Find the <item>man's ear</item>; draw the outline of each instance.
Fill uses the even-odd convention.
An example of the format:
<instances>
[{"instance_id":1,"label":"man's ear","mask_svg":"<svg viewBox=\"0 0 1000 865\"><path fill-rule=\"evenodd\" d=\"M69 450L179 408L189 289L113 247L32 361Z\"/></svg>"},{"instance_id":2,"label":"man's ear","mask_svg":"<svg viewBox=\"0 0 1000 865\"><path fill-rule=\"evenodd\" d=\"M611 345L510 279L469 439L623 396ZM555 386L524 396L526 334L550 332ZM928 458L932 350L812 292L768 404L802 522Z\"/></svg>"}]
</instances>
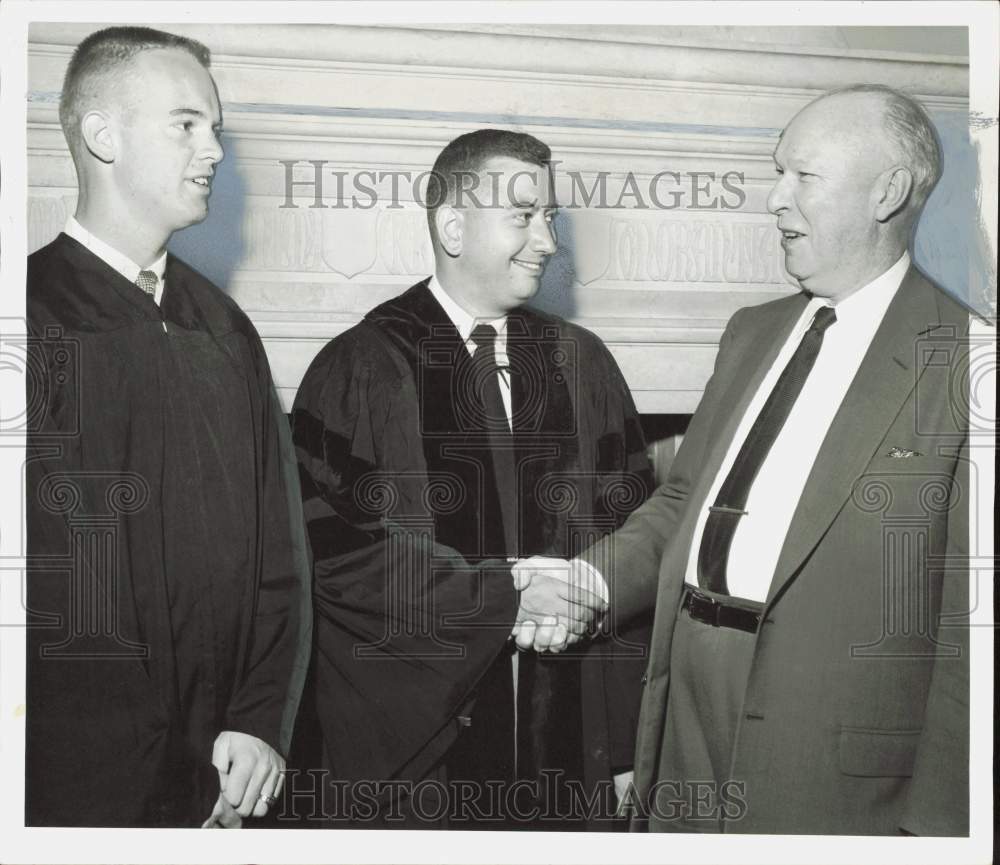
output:
<instances>
[{"instance_id":1,"label":"man's ear","mask_svg":"<svg viewBox=\"0 0 1000 865\"><path fill-rule=\"evenodd\" d=\"M913 187L913 180L911 172L906 168L899 165L882 173L879 177L876 184L876 191L878 198L876 202L875 217L880 222L886 222L904 208L911 194Z\"/></svg>"},{"instance_id":2,"label":"man's ear","mask_svg":"<svg viewBox=\"0 0 1000 865\"><path fill-rule=\"evenodd\" d=\"M101 162L110 163L114 161L116 149L108 115L101 111L93 110L84 115L81 121L82 138L89 152Z\"/></svg>"},{"instance_id":3,"label":"man's ear","mask_svg":"<svg viewBox=\"0 0 1000 865\"><path fill-rule=\"evenodd\" d=\"M439 207L435 213L435 225L439 242L446 253L452 257L456 257L462 253L464 217L460 211L450 205L444 204Z\"/></svg>"}]
</instances>

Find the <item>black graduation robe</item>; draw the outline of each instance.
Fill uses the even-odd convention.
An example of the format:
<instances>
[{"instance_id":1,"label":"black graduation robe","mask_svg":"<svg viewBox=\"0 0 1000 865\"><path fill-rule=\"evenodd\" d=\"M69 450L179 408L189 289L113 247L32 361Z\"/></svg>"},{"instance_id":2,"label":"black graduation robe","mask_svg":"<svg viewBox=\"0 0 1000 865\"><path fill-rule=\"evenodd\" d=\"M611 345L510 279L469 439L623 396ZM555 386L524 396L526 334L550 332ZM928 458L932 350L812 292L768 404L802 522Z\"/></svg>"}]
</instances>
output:
<instances>
[{"instance_id":1,"label":"black graduation robe","mask_svg":"<svg viewBox=\"0 0 1000 865\"><path fill-rule=\"evenodd\" d=\"M316 357L301 383L292 414L308 535L314 557L315 697L327 771L340 782L441 779L439 768L474 731L493 724L495 731L474 740L473 750L493 752L493 772L535 780L543 768L562 769L579 781L610 780L613 764L630 765L644 647L632 640L622 651L628 654L624 682L605 683L613 666L585 656L588 647L561 655L520 655L518 755L516 772L502 717L514 712L503 682L510 679L508 640L519 604L505 557L517 555L570 556L619 524L647 495L653 481L639 422L627 385L606 347L590 332L557 318L524 308L509 315L507 329L514 417L515 473L494 476L489 439L472 420L468 381L476 376L461 337L424 282L371 311L360 324L331 341ZM515 539L498 528L498 487L509 486L504 524L516 526ZM326 809L349 817L350 788ZM608 712L625 715L616 730L609 729ZM581 672L595 687L581 689Z\"/></svg>"},{"instance_id":2,"label":"black graduation robe","mask_svg":"<svg viewBox=\"0 0 1000 865\"><path fill-rule=\"evenodd\" d=\"M27 311L29 332L27 505L28 571L26 822L30 825L141 826L197 826L209 816L220 787L211 761L214 738L226 728L256 736L280 750L303 676L293 674L309 617L302 608L304 548L294 475L283 476L277 404L263 347L252 325L231 299L183 262L168 255L162 307L75 240L63 234L28 259Z\"/></svg>"}]
</instances>

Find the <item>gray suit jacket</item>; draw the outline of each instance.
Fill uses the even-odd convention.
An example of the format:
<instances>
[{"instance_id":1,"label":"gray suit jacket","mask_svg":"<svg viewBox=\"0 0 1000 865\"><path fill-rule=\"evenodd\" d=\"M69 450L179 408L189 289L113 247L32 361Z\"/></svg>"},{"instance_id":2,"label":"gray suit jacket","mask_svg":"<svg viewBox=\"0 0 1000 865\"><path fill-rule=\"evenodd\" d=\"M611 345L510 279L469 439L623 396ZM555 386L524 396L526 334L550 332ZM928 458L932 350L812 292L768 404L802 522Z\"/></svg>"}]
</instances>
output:
<instances>
[{"instance_id":1,"label":"gray suit jacket","mask_svg":"<svg viewBox=\"0 0 1000 865\"><path fill-rule=\"evenodd\" d=\"M722 832L964 835L968 833L968 634L962 619L968 608L967 525L970 494L967 465L967 376L962 372L969 311L912 268L905 277L823 442L796 510L769 591L741 711L730 773L745 807L718 822ZM616 532L584 555L610 578L614 621L622 622L655 604L655 621L637 740L636 783L641 801L649 802L662 747L684 747L684 743L662 741L670 678L670 649L696 517L749 400L806 303L804 294L738 311L725 331L713 374L664 485ZM914 452L909 458L890 456L894 448Z\"/></svg>"}]
</instances>

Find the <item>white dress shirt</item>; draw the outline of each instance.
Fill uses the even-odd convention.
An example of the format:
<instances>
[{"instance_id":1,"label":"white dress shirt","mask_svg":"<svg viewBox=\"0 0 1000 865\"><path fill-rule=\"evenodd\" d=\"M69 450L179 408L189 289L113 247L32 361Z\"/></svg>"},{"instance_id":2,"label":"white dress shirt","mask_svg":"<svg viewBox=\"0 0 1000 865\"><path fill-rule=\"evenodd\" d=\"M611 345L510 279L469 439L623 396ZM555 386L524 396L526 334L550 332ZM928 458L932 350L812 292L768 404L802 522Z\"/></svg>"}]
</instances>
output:
<instances>
[{"instance_id":1,"label":"white dress shirt","mask_svg":"<svg viewBox=\"0 0 1000 865\"><path fill-rule=\"evenodd\" d=\"M501 396L507 416L508 426L512 426L512 412L509 361L506 350L507 342L507 320L506 316L491 320L480 319L473 316L461 307L443 288L435 275L430 278L429 287L432 294L442 307L458 331L470 355L474 354L476 346L471 337L473 329L479 324L485 323L493 326L497 333L494 349L496 361L499 371L498 377Z\"/></svg>"},{"instance_id":2,"label":"white dress shirt","mask_svg":"<svg viewBox=\"0 0 1000 865\"><path fill-rule=\"evenodd\" d=\"M755 393L739 425L698 516L688 560L686 582L697 586L697 562L709 505L713 503L749 431L820 306L834 306L837 321L826 330L817 360L751 487L745 508L747 514L740 519L732 541L727 566L727 582L730 595L757 601L765 601L791 521L814 462L836 414L910 263L907 252L889 270L836 304L825 298L811 299Z\"/></svg>"},{"instance_id":3,"label":"white dress shirt","mask_svg":"<svg viewBox=\"0 0 1000 865\"><path fill-rule=\"evenodd\" d=\"M167 253L165 252L155 261L146 267L142 267L86 229L71 215L63 229L64 233L76 240L131 282L135 283L140 271L147 270L154 272L158 279L154 297L155 302L160 305L164 288L164 277ZM136 286L138 292L143 290Z\"/></svg>"}]
</instances>

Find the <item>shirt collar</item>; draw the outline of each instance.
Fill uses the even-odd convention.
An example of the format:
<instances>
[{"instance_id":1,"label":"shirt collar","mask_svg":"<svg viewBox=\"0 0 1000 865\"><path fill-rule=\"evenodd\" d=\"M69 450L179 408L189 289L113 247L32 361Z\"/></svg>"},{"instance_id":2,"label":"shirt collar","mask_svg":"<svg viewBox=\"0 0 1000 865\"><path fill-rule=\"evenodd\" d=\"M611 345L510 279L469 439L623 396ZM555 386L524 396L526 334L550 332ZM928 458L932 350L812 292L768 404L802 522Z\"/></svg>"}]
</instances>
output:
<instances>
[{"instance_id":1,"label":"shirt collar","mask_svg":"<svg viewBox=\"0 0 1000 865\"><path fill-rule=\"evenodd\" d=\"M475 345L471 341L471 334L476 325L482 323L488 323L497 330L499 347L502 351L506 344L507 315L490 321L474 317L458 304L443 288L434 274L429 280L429 289L434 297L442 307L458 331L463 342L470 351L474 351Z\"/></svg>"},{"instance_id":2,"label":"shirt collar","mask_svg":"<svg viewBox=\"0 0 1000 865\"><path fill-rule=\"evenodd\" d=\"M876 322L880 321L899 287L910 264L909 251L905 251L893 266L857 291L835 304L838 322ZM823 305L832 305L827 302Z\"/></svg>"},{"instance_id":3,"label":"shirt collar","mask_svg":"<svg viewBox=\"0 0 1000 865\"><path fill-rule=\"evenodd\" d=\"M162 283L165 270L167 253L165 252L155 261L146 268L142 268L128 257L111 246L86 229L71 215L68 219L64 229L64 233L76 240L131 282L135 283L139 273L143 269L153 271Z\"/></svg>"}]
</instances>

